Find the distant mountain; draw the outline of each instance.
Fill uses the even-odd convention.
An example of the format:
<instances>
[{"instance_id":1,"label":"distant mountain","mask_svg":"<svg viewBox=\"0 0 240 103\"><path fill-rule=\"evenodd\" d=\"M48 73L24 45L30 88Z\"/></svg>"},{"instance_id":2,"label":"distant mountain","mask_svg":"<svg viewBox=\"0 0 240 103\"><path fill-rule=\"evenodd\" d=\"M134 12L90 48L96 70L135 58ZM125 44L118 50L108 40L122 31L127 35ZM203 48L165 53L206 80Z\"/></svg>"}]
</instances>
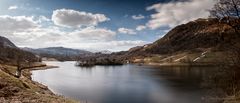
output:
<instances>
[{"instance_id":1,"label":"distant mountain","mask_svg":"<svg viewBox=\"0 0 240 103\"><path fill-rule=\"evenodd\" d=\"M47 48L41 48L37 49L27 48L22 48L22 49L33 53L42 56L40 57L54 58L58 60L76 60L78 56L79 57L81 55L85 55L92 54L91 52L83 50L75 49L60 47L49 47Z\"/></svg>"},{"instance_id":2,"label":"distant mountain","mask_svg":"<svg viewBox=\"0 0 240 103\"><path fill-rule=\"evenodd\" d=\"M111 54L112 52L108 50L104 50L102 51L97 52L95 53L107 54Z\"/></svg>"},{"instance_id":3,"label":"distant mountain","mask_svg":"<svg viewBox=\"0 0 240 103\"><path fill-rule=\"evenodd\" d=\"M43 54L58 55L66 55L64 56L75 55L86 54L91 53L91 52L83 50L75 49L60 47L50 47L46 48L41 48L37 49L27 48L22 48L25 50L38 54Z\"/></svg>"},{"instance_id":4,"label":"distant mountain","mask_svg":"<svg viewBox=\"0 0 240 103\"><path fill-rule=\"evenodd\" d=\"M18 47L7 38L0 36L0 46L3 47L7 47L16 48Z\"/></svg>"}]
</instances>

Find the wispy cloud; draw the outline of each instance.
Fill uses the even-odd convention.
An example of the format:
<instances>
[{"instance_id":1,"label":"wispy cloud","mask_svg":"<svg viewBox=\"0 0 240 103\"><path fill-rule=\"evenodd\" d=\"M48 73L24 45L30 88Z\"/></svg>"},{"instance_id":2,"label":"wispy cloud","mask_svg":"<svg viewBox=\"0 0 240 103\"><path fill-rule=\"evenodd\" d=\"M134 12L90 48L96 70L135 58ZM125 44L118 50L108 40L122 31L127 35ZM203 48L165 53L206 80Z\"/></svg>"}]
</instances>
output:
<instances>
[{"instance_id":1,"label":"wispy cloud","mask_svg":"<svg viewBox=\"0 0 240 103\"><path fill-rule=\"evenodd\" d=\"M14 10L18 8L18 6L16 5L12 5L14 6L10 6L9 5L8 10Z\"/></svg>"},{"instance_id":2,"label":"wispy cloud","mask_svg":"<svg viewBox=\"0 0 240 103\"><path fill-rule=\"evenodd\" d=\"M195 19L204 17L208 17L209 14L207 10L208 10L214 6L215 0L189 0L185 1L177 2L161 3L155 4L146 8L146 10L155 10L157 13L151 15L151 19L147 24L148 27L152 29L155 29L166 26L173 27L177 25L185 23Z\"/></svg>"},{"instance_id":3,"label":"wispy cloud","mask_svg":"<svg viewBox=\"0 0 240 103\"><path fill-rule=\"evenodd\" d=\"M33 17L21 16L16 16L2 15L4 16L0 16L0 31L2 32L17 31L22 31L31 29L35 28L39 26L36 21L33 20Z\"/></svg>"},{"instance_id":4,"label":"wispy cloud","mask_svg":"<svg viewBox=\"0 0 240 103\"><path fill-rule=\"evenodd\" d=\"M136 30L139 31L146 29L146 26L142 25L140 25L136 27Z\"/></svg>"},{"instance_id":5,"label":"wispy cloud","mask_svg":"<svg viewBox=\"0 0 240 103\"><path fill-rule=\"evenodd\" d=\"M146 17L141 14L138 15L134 15L131 17L135 20L138 20L143 19Z\"/></svg>"},{"instance_id":6,"label":"wispy cloud","mask_svg":"<svg viewBox=\"0 0 240 103\"><path fill-rule=\"evenodd\" d=\"M21 16L0 16L0 22L2 22L0 25L0 35L8 38L13 41L19 46L24 47L22 46L35 47L39 47L60 46L64 46L72 48L90 49L103 50L109 50L113 51L126 50L134 46L142 45L146 43L145 41L137 40L132 41L128 40L115 40L114 38L117 34L116 32L106 28L102 28L91 26L83 28L76 28L72 30L73 29L63 28L58 26L52 25L45 27L39 20L43 21L50 22L48 18L44 16L33 17ZM69 30L64 30L67 29Z\"/></svg>"},{"instance_id":7,"label":"wispy cloud","mask_svg":"<svg viewBox=\"0 0 240 103\"><path fill-rule=\"evenodd\" d=\"M107 18L104 14L95 14L87 12L82 11L78 11L69 9L57 9L59 10L54 10L52 16L52 20L56 25L68 27L73 27L90 26L94 26L101 22L107 21L111 19Z\"/></svg>"},{"instance_id":8,"label":"wispy cloud","mask_svg":"<svg viewBox=\"0 0 240 103\"><path fill-rule=\"evenodd\" d=\"M126 34L136 34L136 33L133 29L123 28L119 28L118 31L119 33Z\"/></svg>"}]
</instances>

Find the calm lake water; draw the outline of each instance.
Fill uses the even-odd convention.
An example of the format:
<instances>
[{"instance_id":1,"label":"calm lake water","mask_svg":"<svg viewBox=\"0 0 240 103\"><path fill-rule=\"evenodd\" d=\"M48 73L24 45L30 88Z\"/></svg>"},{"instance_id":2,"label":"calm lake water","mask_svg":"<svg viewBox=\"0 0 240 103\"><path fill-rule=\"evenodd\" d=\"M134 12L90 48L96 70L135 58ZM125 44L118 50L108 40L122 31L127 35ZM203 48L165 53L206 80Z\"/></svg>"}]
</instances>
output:
<instances>
[{"instance_id":1,"label":"calm lake water","mask_svg":"<svg viewBox=\"0 0 240 103\"><path fill-rule=\"evenodd\" d=\"M207 73L210 68L186 68L166 67L142 66L134 65L112 66L97 66L89 68L80 67L76 67L74 62L47 62L48 65L55 65L60 67L46 70L41 70L33 71L32 76L33 80L41 83L49 87L54 93L62 95L78 100L80 100L84 103L200 103L203 95L203 89L201 89L201 82L204 76L205 78Z\"/></svg>"}]
</instances>

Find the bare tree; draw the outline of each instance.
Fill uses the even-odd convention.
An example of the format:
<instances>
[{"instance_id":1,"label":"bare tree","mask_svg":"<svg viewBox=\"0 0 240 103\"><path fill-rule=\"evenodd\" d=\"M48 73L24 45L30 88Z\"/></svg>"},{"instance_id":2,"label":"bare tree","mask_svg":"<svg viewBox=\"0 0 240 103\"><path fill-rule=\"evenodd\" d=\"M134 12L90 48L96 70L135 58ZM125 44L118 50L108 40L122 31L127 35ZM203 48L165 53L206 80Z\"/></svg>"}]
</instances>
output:
<instances>
[{"instance_id":1,"label":"bare tree","mask_svg":"<svg viewBox=\"0 0 240 103\"><path fill-rule=\"evenodd\" d=\"M211 87L213 90L213 95L210 100L215 100L228 103L237 103L240 101L236 102L231 102L233 101L237 101L237 99L240 95L240 47L238 43L238 42L240 35L240 0L217 0L217 2L214 6L210 11L210 17L215 18L218 20L219 25L228 25L235 31L232 33L237 35L235 36L239 38L233 38L229 41L225 41L223 40L225 39L220 39L222 43L221 44L223 48L221 48L227 51L225 54L226 58L220 58L225 60L224 61L218 64L219 69L215 72L215 74L210 76L210 78L208 78L210 82L209 83ZM219 34L221 38L223 37L223 35L221 31L223 28L223 26L219 26Z\"/></svg>"},{"instance_id":2,"label":"bare tree","mask_svg":"<svg viewBox=\"0 0 240 103\"><path fill-rule=\"evenodd\" d=\"M235 32L239 34L240 24L239 20L240 18L240 0L217 0L217 2L214 6L210 11L210 17L216 18L221 22L223 22L227 24L232 27L235 31Z\"/></svg>"},{"instance_id":3,"label":"bare tree","mask_svg":"<svg viewBox=\"0 0 240 103\"><path fill-rule=\"evenodd\" d=\"M25 52L17 51L15 51L15 57L17 69L16 72L16 77L19 78L21 77L23 68L25 67L23 66L26 66L27 61L26 57L27 58L26 56L28 55L25 55Z\"/></svg>"},{"instance_id":4,"label":"bare tree","mask_svg":"<svg viewBox=\"0 0 240 103\"><path fill-rule=\"evenodd\" d=\"M35 66L31 64L36 61L35 59L37 58L32 57L34 56L24 51L15 51L15 58L17 70L16 71L16 77L19 78L20 78L22 74L22 70L24 69L28 69L33 67Z\"/></svg>"},{"instance_id":5,"label":"bare tree","mask_svg":"<svg viewBox=\"0 0 240 103\"><path fill-rule=\"evenodd\" d=\"M24 60L22 55L19 53L18 52L15 58L16 58L16 67L17 65L16 76L17 78L21 77L22 73L23 64Z\"/></svg>"}]
</instances>

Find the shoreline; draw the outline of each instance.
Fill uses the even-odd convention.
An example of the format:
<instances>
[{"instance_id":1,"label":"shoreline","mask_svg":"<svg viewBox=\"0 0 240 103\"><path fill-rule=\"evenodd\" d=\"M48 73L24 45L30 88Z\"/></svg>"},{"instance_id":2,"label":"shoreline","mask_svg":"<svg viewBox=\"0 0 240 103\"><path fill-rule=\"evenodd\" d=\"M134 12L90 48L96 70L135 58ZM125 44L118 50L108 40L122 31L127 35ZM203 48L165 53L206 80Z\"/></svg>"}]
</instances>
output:
<instances>
[{"instance_id":1,"label":"shoreline","mask_svg":"<svg viewBox=\"0 0 240 103\"><path fill-rule=\"evenodd\" d=\"M155 66L170 67L196 67L194 66L201 67L215 67L219 64L209 63L190 63L192 64L188 63L156 63L151 62L147 63L132 63L135 64L142 65Z\"/></svg>"},{"instance_id":2,"label":"shoreline","mask_svg":"<svg viewBox=\"0 0 240 103\"><path fill-rule=\"evenodd\" d=\"M28 72L30 72L30 81L33 82L34 82L34 84L47 91L51 93L50 94L58 97L61 98L68 100L70 100L70 102L65 102L68 103L79 103L81 102L77 101L74 99L66 97L65 96L56 94L48 88L49 87L45 85L36 81L32 80L32 76L31 78L32 74L31 70L32 71L45 70L50 69L59 68L59 66L48 65L44 63L43 64L43 65L38 66L28 69Z\"/></svg>"},{"instance_id":3,"label":"shoreline","mask_svg":"<svg viewBox=\"0 0 240 103\"><path fill-rule=\"evenodd\" d=\"M28 70L32 71L39 70L44 70L56 68L59 68L59 66L47 65L39 67L34 67Z\"/></svg>"},{"instance_id":4,"label":"shoreline","mask_svg":"<svg viewBox=\"0 0 240 103\"><path fill-rule=\"evenodd\" d=\"M15 74L17 67L15 66L4 64L0 64L0 101L4 103L51 103L78 103L80 102L72 98L68 98L64 96L53 93L47 86L36 81L33 81L31 77L32 74L31 71L38 70L44 70L58 67L56 66L49 66L43 63L37 62L39 63L34 63L32 67L28 67L27 69L22 70L22 75L20 78L16 78L15 75Z\"/></svg>"}]
</instances>

